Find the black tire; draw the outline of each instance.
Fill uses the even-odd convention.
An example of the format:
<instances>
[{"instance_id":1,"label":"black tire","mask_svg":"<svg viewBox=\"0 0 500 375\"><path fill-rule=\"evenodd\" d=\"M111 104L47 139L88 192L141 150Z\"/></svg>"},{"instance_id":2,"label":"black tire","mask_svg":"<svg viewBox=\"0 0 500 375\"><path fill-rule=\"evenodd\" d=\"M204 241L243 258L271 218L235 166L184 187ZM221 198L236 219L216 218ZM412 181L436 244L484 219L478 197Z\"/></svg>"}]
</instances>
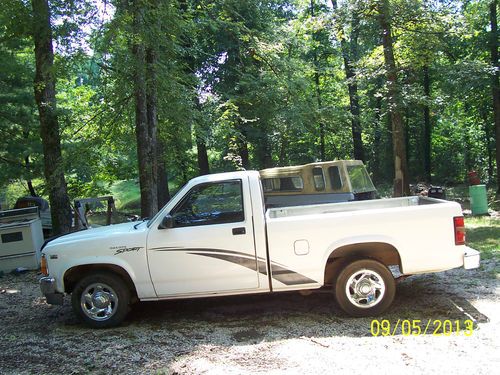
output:
<instances>
[{"instance_id":1,"label":"black tire","mask_svg":"<svg viewBox=\"0 0 500 375\"><path fill-rule=\"evenodd\" d=\"M384 312L391 304L395 295L395 281L393 276L389 269L384 265L377 261L368 259L354 261L345 266L340 272L334 285L335 297L338 304L348 315L356 317L376 316Z\"/></svg>"},{"instance_id":2,"label":"black tire","mask_svg":"<svg viewBox=\"0 0 500 375\"><path fill-rule=\"evenodd\" d=\"M117 326L125 319L130 307L130 292L124 280L116 274L110 273L100 272L84 277L78 282L73 290L71 299L74 312L84 323L93 328L107 328Z\"/></svg>"}]
</instances>

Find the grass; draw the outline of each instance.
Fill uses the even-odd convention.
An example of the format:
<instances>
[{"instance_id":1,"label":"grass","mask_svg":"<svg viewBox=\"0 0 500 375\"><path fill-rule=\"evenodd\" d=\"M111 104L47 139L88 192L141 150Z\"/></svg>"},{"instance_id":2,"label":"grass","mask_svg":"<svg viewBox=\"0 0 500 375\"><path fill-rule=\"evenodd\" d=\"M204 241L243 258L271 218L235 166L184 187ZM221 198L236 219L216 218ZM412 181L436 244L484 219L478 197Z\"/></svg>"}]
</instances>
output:
<instances>
[{"instance_id":1,"label":"grass","mask_svg":"<svg viewBox=\"0 0 500 375\"><path fill-rule=\"evenodd\" d=\"M140 191L138 182L133 179L129 180L123 180L113 183L110 188L111 193L115 199L115 205L117 210L129 213L135 213L140 212ZM20 181L13 181L5 189L0 190L0 203L2 209L9 209L13 207L18 198L29 194L26 184ZM37 185L42 182L37 180L33 182ZM48 196L43 198L48 199Z\"/></svg>"},{"instance_id":2,"label":"grass","mask_svg":"<svg viewBox=\"0 0 500 375\"><path fill-rule=\"evenodd\" d=\"M140 212L140 190L138 182L135 180L122 180L114 183L110 188L112 194L115 200L115 206L118 211L133 212Z\"/></svg>"},{"instance_id":3,"label":"grass","mask_svg":"<svg viewBox=\"0 0 500 375\"><path fill-rule=\"evenodd\" d=\"M139 184L137 180L123 180L115 182L111 185L110 190L115 200L115 206L117 210L126 213L131 213L136 214L140 213L140 191ZM169 181L169 189L171 194L175 192L174 188L180 188Z\"/></svg>"},{"instance_id":4,"label":"grass","mask_svg":"<svg viewBox=\"0 0 500 375\"><path fill-rule=\"evenodd\" d=\"M481 259L489 259L500 260L500 219L487 216L482 216L478 217L466 217L467 241L467 245L481 252Z\"/></svg>"}]
</instances>

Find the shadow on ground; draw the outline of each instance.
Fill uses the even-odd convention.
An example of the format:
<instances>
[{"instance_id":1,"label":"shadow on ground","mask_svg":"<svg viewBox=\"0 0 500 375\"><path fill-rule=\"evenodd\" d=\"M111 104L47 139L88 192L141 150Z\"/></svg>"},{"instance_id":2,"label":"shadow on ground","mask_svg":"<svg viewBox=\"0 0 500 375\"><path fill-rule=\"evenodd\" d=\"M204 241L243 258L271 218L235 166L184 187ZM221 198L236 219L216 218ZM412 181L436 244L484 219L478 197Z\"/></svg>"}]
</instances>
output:
<instances>
[{"instance_id":1,"label":"shadow on ground","mask_svg":"<svg viewBox=\"0 0 500 375\"><path fill-rule=\"evenodd\" d=\"M278 340L303 337L339 336L360 337L371 336L370 325L373 319L381 321L385 319L394 324L399 320L421 320L422 322L451 320L463 327L465 321L472 320L475 328L480 323L489 322L488 317L484 315L459 294L448 292L440 282L428 277L414 277L399 283L395 300L388 312L377 318L352 318L345 315L333 301L333 296L328 289L318 290L307 296L296 293L283 293L170 301L141 303L134 306L125 324L136 327L145 326L178 330L190 336L194 335L197 339L215 344L224 344L213 342L214 331L220 330L230 334L229 341L249 343L265 340ZM394 332L395 336L402 333L400 328ZM427 333L433 334L432 327ZM229 337L224 337L223 341L227 341Z\"/></svg>"},{"instance_id":2,"label":"shadow on ground","mask_svg":"<svg viewBox=\"0 0 500 375\"><path fill-rule=\"evenodd\" d=\"M150 373L164 369L169 373L172 364L180 358L211 358L216 354L224 356L227 350L247 353L240 358L250 355L262 363L274 363L276 355L261 350L289 339L311 341L319 350L330 347L323 343L323 338L340 338L336 342L357 347L362 337L370 340L373 318L351 318L342 313L333 301L332 294L326 289L318 290L307 296L296 293L283 293L141 303L135 305L122 326L104 330L89 329L77 320L67 299L61 307L48 306L40 296L36 273L22 276L0 279L0 289L17 291L0 294L0 311L3 323L0 327L0 367L3 373L40 373L120 373L125 374ZM440 321L450 320L464 328L465 321L472 320L475 328L489 321L487 317L468 302L472 298L496 301L496 281L486 277L484 272L454 271L440 275L426 275L411 277L398 284L396 298L392 306L378 321L385 319L394 327L401 320ZM404 334L399 327L390 334L398 337ZM434 333L434 324L426 335Z\"/></svg>"}]
</instances>

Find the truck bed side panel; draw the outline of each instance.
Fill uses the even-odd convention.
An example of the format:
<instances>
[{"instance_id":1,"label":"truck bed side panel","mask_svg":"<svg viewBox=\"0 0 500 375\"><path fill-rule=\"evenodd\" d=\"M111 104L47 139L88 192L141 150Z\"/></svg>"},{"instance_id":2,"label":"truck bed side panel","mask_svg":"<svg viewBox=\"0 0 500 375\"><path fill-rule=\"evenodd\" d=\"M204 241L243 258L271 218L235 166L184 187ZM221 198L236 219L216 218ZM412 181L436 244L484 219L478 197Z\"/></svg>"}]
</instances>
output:
<instances>
[{"instance_id":1,"label":"truck bed side panel","mask_svg":"<svg viewBox=\"0 0 500 375\"><path fill-rule=\"evenodd\" d=\"M278 268L273 269L273 290L297 289L297 284L288 284L275 278L275 273L285 272L284 269L302 276L303 288L321 286L324 281L324 268L331 253L343 246L352 244L376 242L383 242L394 246L400 255L403 274L410 274L437 271L458 267L463 264L464 246L455 246L454 239L453 216L461 216L461 209L457 203L434 200L418 205L412 205L411 198L401 198L398 205L392 200L373 202L358 202L334 205L313 206L309 207L271 210L266 213L271 264L281 265L282 269ZM405 199L409 204L403 204Z\"/></svg>"}]
</instances>

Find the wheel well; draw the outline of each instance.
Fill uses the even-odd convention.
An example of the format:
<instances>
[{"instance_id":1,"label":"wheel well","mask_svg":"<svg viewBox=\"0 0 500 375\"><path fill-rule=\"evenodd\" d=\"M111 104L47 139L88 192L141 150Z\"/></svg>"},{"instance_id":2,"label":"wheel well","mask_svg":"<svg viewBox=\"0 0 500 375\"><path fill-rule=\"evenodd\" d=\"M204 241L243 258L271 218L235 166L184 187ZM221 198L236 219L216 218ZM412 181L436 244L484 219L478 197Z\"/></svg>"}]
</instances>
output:
<instances>
[{"instance_id":1,"label":"wheel well","mask_svg":"<svg viewBox=\"0 0 500 375\"><path fill-rule=\"evenodd\" d=\"M119 276L124 281L131 293L133 297L137 298L137 292L134 284L128 273L122 267L110 264L93 264L89 265L82 265L73 267L66 271L63 278L66 293L71 293L79 280L91 273L101 272L105 272L114 274Z\"/></svg>"},{"instance_id":2,"label":"wheel well","mask_svg":"<svg viewBox=\"0 0 500 375\"><path fill-rule=\"evenodd\" d=\"M396 265L402 270L400 255L396 248L390 244L378 242L373 242L369 243L362 243L343 246L334 250L329 257L325 269L325 275L324 284L332 284L338 272L348 263L356 259L373 259L387 266Z\"/></svg>"}]
</instances>

